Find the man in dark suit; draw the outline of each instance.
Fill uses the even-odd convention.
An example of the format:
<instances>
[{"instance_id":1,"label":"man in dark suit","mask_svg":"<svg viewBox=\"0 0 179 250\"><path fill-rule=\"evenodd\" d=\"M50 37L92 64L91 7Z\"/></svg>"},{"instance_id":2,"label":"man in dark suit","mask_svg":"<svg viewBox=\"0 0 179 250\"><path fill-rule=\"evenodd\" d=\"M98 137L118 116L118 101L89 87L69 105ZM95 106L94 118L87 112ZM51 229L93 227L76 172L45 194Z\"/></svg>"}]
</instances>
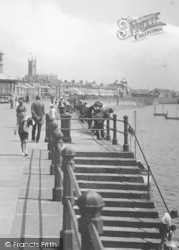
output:
<instances>
[{"instance_id":1,"label":"man in dark suit","mask_svg":"<svg viewBox=\"0 0 179 250\"><path fill-rule=\"evenodd\" d=\"M44 123L45 108L43 102L42 104L40 96L36 96L36 101L32 103L31 108L32 119L34 120L35 124L33 125L32 134L32 141L35 141L36 139L36 143L38 143L40 138L42 124ZM37 127L37 135L35 140L36 129Z\"/></svg>"}]
</instances>

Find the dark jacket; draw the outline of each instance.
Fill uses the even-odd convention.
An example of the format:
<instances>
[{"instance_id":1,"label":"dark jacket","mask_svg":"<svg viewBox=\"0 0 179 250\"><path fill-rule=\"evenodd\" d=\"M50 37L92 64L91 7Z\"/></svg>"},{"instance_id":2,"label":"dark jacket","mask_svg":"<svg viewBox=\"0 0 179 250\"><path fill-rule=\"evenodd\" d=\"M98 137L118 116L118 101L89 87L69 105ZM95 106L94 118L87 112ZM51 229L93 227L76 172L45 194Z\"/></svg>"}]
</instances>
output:
<instances>
[{"instance_id":1,"label":"dark jacket","mask_svg":"<svg viewBox=\"0 0 179 250\"><path fill-rule=\"evenodd\" d=\"M33 102L31 106L31 110L32 118L35 122L35 123L39 124L43 124L44 123L45 107L43 103L39 100L38 100L34 102Z\"/></svg>"}]
</instances>

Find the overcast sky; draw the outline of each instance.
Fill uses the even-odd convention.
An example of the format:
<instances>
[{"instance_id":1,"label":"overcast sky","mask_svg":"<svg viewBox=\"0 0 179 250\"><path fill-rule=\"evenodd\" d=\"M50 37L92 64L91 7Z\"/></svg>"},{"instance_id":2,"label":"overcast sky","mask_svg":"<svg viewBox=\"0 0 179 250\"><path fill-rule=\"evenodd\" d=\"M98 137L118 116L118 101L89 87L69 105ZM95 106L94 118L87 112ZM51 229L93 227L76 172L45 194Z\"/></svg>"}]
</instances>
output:
<instances>
[{"instance_id":1,"label":"overcast sky","mask_svg":"<svg viewBox=\"0 0 179 250\"><path fill-rule=\"evenodd\" d=\"M22 77L27 74L27 68L28 57L32 54L37 60L37 74L57 74L59 79L92 81L94 80L98 83L110 83L125 77L128 83L131 88L165 88L179 90L179 71L178 67L179 57L179 0L15 0L0 0L0 51L4 53L4 73L9 75ZM116 34L118 30L117 21L122 18L132 17L137 18L156 12L160 12L159 20L167 24L162 33L147 37L139 41L135 41L133 37L123 40L118 39Z\"/></svg>"}]
</instances>

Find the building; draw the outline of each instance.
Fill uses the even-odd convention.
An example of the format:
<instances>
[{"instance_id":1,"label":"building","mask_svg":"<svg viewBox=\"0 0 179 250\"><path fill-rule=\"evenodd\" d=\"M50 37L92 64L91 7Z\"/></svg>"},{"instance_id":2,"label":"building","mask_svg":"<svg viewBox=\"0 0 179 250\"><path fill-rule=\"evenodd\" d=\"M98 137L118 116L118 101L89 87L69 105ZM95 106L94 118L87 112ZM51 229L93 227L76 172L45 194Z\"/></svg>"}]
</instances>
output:
<instances>
[{"instance_id":1,"label":"building","mask_svg":"<svg viewBox=\"0 0 179 250\"><path fill-rule=\"evenodd\" d=\"M0 73L3 73L3 55L4 55L1 51L0 53Z\"/></svg>"},{"instance_id":2,"label":"building","mask_svg":"<svg viewBox=\"0 0 179 250\"><path fill-rule=\"evenodd\" d=\"M36 57L34 60L32 57L28 59L28 73L25 77L25 81L30 82L47 83L51 83L52 81L52 83L58 79L57 75L51 74L37 74L37 69L36 71L37 64Z\"/></svg>"},{"instance_id":3,"label":"building","mask_svg":"<svg viewBox=\"0 0 179 250\"><path fill-rule=\"evenodd\" d=\"M36 74L36 59L30 58L32 59L28 59L28 76L30 77L34 77Z\"/></svg>"}]
</instances>

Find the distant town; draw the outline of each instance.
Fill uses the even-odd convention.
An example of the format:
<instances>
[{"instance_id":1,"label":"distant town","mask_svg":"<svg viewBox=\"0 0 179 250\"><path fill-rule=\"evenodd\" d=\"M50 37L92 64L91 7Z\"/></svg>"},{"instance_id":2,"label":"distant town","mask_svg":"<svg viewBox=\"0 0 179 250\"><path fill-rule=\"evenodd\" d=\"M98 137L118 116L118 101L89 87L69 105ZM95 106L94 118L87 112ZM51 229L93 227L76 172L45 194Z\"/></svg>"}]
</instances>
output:
<instances>
[{"instance_id":1,"label":"distant town","mask_svg":"<svg viewBox=\"0 0 179 250\"><path fill-rule=\"evenodd\" d=\"M111 83L107 84L100 83L99 85L96 81L91 82L80 80L82 81L70 80L63 80L58 79L57 75L51 74L37 74L36 69L36 59L32 57L28 59L28 70L27 74L22 78L14 79L11 77L4 74L3 69L3 57L4 53L0 52L0 96L8 95L9 96L14 95L18 97L24 97L24 99L27 95L32 99L34 99L36 95L40 95L43 98L48 98L52 96L58 98L63 95L70 96L81 96L86 97L86 99L94 97L115 97L123 99L138 98L150 98L159 100L160 99L167 103L175 103L175 99L179 97L179 92L173 90L165 89L160 89L156 88L152 90L142 89L131 89L126 79L122 78Z\"/></svg>"}]
</instances>

